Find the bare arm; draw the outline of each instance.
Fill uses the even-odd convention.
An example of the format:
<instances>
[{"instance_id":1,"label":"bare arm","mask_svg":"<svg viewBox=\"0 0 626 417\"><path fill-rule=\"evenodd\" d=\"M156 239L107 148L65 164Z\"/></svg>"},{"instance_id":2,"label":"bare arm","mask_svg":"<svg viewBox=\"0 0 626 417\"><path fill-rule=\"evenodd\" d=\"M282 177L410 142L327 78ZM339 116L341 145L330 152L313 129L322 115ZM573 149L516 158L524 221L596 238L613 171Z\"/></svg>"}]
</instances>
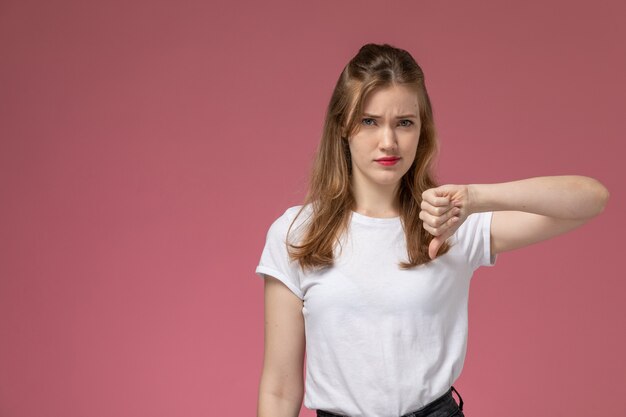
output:
<instances>
[{"instance_id":1,"label":"bare arm","mask_svg":"<svg viewBox=\"0 0 626 417\"><path fill-rule=\"evenodd\" d=\"M420 216L423 221L423 227L435 237L429 247L429 257L434 259L440 247L454 232L471 213L494 211L490 230L492 255L530 245L567 232L584 224L603 211L609 197L609 191L598 181L592 178L578 175L536 177L503 183L462 185L448 184L423 191Z\"/></svg>"},{"instance_id":2,"label":"bare arm","mask_svg":"<svg viewBox=\"0 0 626 417\"><path fill-rule=\"evenodd\" d=\"M303 302L282 283L277 279L268 275L265 279L264 295L265 301L265 347L263 369L259 387L257 417L297 417L300 410L304 393L303 373L305 346L305 339L304 318L302 312Z\"/></svg>"},{"instance_id":3,"label":"bare arm","mask_svg":"<svg viewBox=\"0 0 626 417\"><path fill-rule=\"evenodd\" d=\"M522 180L496 184L473 184L469 186L470 211L475 212L494 210L491 227L491 253L495 254L523 247L564 233L582 225L603 211L609 196L608 190L599 182L593 178L575 175L536 177Z\"/></svg>"}]
</instances>

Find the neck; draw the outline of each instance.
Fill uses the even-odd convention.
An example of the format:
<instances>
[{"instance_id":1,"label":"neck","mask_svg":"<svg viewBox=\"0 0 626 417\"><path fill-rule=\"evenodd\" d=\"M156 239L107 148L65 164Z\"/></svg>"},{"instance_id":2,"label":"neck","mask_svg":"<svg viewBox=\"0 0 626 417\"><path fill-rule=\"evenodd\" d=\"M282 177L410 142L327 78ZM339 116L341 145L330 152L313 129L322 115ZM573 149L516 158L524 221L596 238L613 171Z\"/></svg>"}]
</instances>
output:
<instances>
[{"instance_id":1,"label":"neck","mask_svg":"<svg viewBox=\"0 0 626 417\"><path fill-rule=\"evenodd\" d=\"M355 204L354 211L369 217L375 217L386 218L399 216L399 203L397 195L399 183L387 185L373 184L360 184L353 176L352 183L352 188Z\"/></svg>"}]
</instances>

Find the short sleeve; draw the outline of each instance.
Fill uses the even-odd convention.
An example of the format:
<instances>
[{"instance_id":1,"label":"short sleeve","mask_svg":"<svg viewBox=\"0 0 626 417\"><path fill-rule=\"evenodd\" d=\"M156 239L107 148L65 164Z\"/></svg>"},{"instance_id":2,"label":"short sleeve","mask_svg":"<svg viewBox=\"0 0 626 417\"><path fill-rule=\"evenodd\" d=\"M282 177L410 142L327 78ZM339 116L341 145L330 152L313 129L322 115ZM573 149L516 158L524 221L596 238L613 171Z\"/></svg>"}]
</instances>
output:
<instances>
[{"instance_id":1,"label":"short sleeve","mask_svg":"<svg viewBox=\"0 0 626 417\"><path fill-rule=\"evenodd\" d=\"M473 270L477 269L481 266L494 266L497 259L497 255L491 255L490 244L491 246L491 223L493 211L473 213L467 217L465 221L455 233L457 238L457 244L460 246Z\"/></svg>"},{"instance_id":2,"label":"short sleeve","mask_svg":"<svg viewBox=\"0 0 626 417\"><path fill-rule=\"evenodd\" d=\"M284 214L273 222L268 231L264 248L258 265L255 272L260 278L265 278L265 275L271 275L286 285L298 298L304 299L300 284L300 280L299 267L297 261L290 261L287 250L286 242L287 234L291 221L288 215L289 209ZM294 234L295 225L289 234L290 242L294 242L291 236Z\"/></svg>"}]
</instances>

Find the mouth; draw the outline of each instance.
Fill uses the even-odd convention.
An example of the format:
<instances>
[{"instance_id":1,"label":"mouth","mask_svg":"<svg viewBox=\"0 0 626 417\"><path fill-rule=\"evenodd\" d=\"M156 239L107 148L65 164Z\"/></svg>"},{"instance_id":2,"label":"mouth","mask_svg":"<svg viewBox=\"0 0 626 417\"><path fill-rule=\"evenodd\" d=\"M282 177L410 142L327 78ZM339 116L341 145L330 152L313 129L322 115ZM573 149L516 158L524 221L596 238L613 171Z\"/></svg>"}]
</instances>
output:
<instances>
[{"instance_id":1,"label":"mouth","mask_svg":"<svg viewBox=\"0 0 626 417\"><path fill-rule=\"evenodd\" d=\"M390 157L388 158L382 158L375 160L378 163L385 166L390 166L395 164L401 159L397 157Z\"/></svg>"}]
</instances>

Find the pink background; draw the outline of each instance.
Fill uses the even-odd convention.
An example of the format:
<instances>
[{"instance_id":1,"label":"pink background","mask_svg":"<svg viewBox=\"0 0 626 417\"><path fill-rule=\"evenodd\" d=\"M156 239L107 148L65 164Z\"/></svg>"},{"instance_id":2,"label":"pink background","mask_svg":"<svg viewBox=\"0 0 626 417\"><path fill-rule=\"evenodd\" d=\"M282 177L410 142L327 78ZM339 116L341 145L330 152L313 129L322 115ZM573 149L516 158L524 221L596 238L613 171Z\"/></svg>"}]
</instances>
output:
<instances>
[{"instance_id":1,"label":"pink background","mask_svg":"<svg viewBox=\"0 0 626 417\"><path fill-rule=\"evenodd\" d=\"M482 268L474 275L470 298L470 332L465 369L457 383L467 416L625 415L626 362L624 244L624 158L626 71L624 8L623 1L461 2L447 1L365 2L361 1L275 2L4 0L0 8L0 417L242 416L255 414L263 351L263 281L254 273L270 223L288 207L301 203L328 99L341 69L364 42L390 43L409 50L423 67L441 139L440 183L492 183L545 175L578 174L598 178L612 194L605 213L579 229L549 241L501 255L495 268ZM304 408L301 416L315 415Z\"/></svg>"}]
</instances>

